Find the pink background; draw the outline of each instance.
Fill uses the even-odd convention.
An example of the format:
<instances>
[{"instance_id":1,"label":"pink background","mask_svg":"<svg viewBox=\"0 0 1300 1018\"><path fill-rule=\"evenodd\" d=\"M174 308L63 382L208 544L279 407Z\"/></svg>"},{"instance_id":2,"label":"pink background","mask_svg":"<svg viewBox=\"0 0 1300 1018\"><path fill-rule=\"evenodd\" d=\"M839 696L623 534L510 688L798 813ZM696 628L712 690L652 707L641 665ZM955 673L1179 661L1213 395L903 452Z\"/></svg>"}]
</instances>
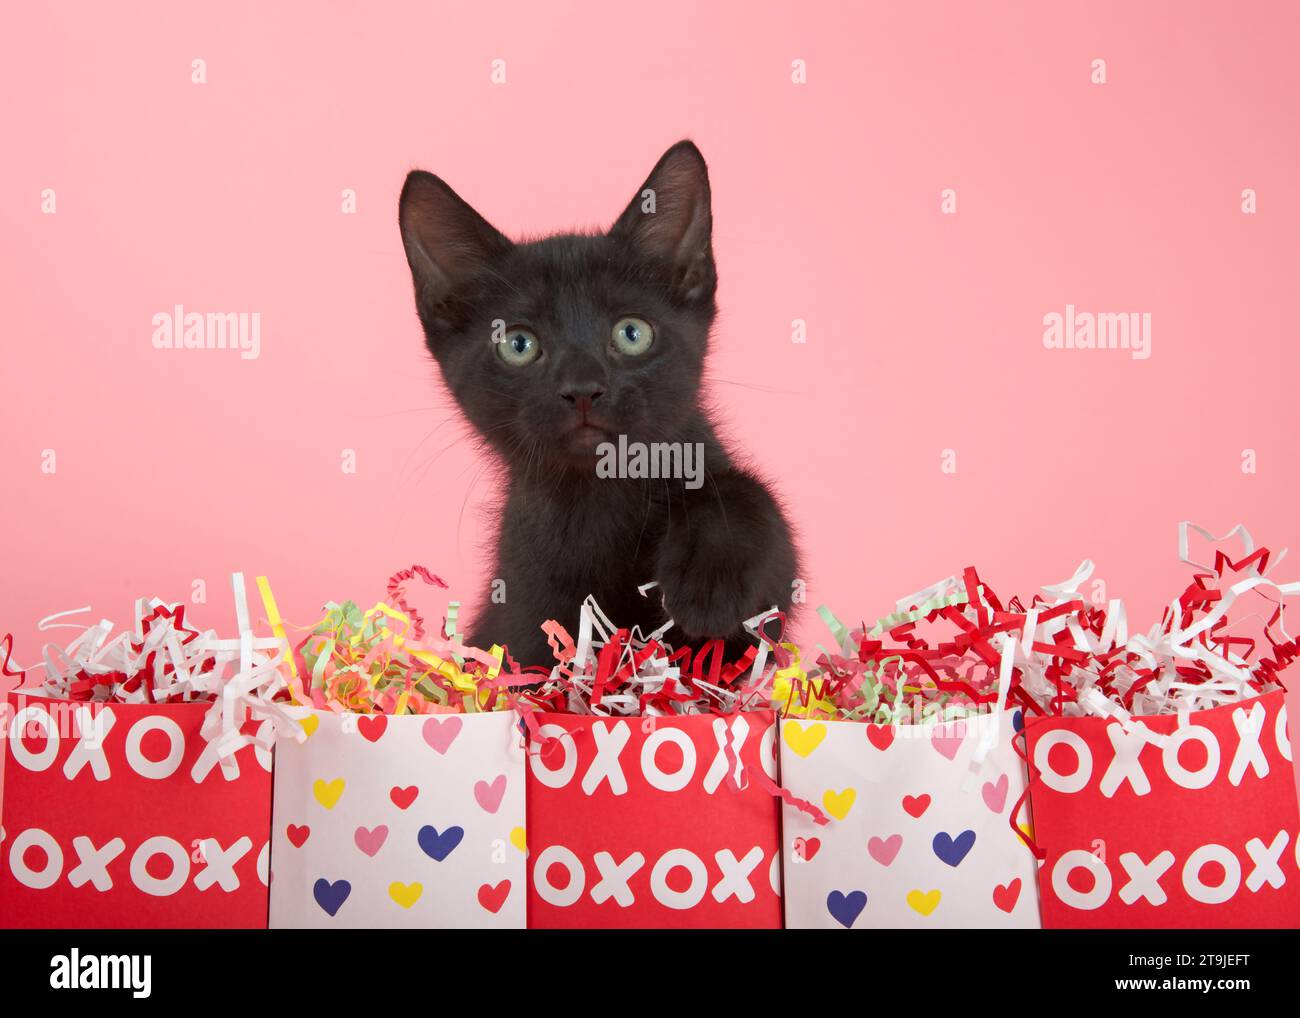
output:
<instances>
[{"instance_id":1,"label":"pink background","mask_svg":"<svg viewBox=\"0 0 1300 1018\"><path fill-rule=\"evenodd\" d=\"M188 599L196 578L209 586L201 619L229 625L228 573L269 574L287 615L305 623L326 598L375 599L390 571L417 561L439 572L471 603L487 573L479 508L493 497L423 350L396 224L396 196L410 167L437 171L508 234L608 225L670 142L693 137L712 167L721 312L710 373L731 431L784 493L803 535L809 607L826 602L848 619L876 618L899 596L972 563L1005 595L1066 577L1084 556L1144 626L1187 581L1175 555L1175 523L1188 517L1220 532L1242 520L1272 547L1300 543L1294 414L1296 250L1300 15L1293 4L774 4L475 3L24 5L6 17L0 93L7 96L0 192L6 350L0 466L6 481L0 628L16 632L21 663L37 660L40 616L90 603L97 617L127 618L135 595ZM179 302L191 310L261 312L261 356L153 349L151 316ZM1069 302L1086 311L1151 312L1153 355L1044 349L1042 317ZM958 214L940 214L941 189L957 189ZM1242 188L1258 191L1258 215L1241 213ZM1090 83L1092 59L1107 60L1108 83ZM340 213L342 189L356 189L357 214ZM57 190L57 214L41 214L43 188ZM208 83L191 84L192 59L206 60ZM507 84L490 83L490 62L506 60ZM790 82L794 58L807 61L807 85ZM356 450L358 473L340 471L342 449ZM807 343L791 342L793 318L808 321ZM42 450L56 450L57 474L41 473ZM1244 449L1256 450L1258 473L1242 473ZM941 472L943 449L956 451L957 473ZM810 609L801 635L823 636Z\"/></svg>"}]
</instances>

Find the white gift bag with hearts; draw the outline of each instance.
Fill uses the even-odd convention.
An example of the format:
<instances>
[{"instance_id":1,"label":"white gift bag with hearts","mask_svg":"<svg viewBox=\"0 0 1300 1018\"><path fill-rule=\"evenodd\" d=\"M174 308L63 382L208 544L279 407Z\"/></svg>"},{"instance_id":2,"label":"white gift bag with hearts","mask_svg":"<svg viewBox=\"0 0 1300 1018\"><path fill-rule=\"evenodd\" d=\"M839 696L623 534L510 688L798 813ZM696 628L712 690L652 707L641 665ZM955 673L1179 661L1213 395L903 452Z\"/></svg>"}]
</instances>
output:
<instances>
[{"instance_id":1,"label":"white gift bag with hearts","mask_svg":"<svg viewBox=\"0 0 1300 1018\"><path fill-rule=\"evenodd\" d=\"M270 926L277 928L524 928L526 915L524 751L514 712L431 715L361 715L316 711L306 725L310 733L302 744L281 740L275 753L270 902Z\"/></svg>"},{"instance_id":2,"label":"white gift bag with hearts","mask_svg":"<svg viewBox=\"0 0 1300 1018\"><path fill-rule=\"evenodd\" d=\"M1035 856L1012 826L1011 816L1026 787L1025 767L1011 740L1021 738L1019 712L1009 710L959 721L893 726L837 721L781 720L781 771L784 787L824 810L829 821L822 826L806 813L786 804L783 815L783 853L786 927L793 928L1036 928L1040 926Z\"/></svg>"}]
</instances>

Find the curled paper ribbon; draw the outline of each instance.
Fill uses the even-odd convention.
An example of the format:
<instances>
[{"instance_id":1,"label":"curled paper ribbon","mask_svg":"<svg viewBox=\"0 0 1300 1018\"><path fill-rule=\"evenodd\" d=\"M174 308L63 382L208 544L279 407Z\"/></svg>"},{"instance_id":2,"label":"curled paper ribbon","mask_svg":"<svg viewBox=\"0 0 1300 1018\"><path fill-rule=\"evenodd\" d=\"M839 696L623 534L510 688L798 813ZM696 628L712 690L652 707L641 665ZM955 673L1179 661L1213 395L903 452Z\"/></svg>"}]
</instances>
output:
<instances>
[{"instance_id":1,"label":"curled paper ribbon","mask_svg":"<svg viewBox=\"0 0 1300 1018\"><path fill-rule=\"evenodd\" d=\"M697 648L673 648L663 639L672 621L645 635L637 626L630 629L616 626L590 595L580 606L579 628L576 642L555 619L542 625L557 661L546 680L522 694L526 701L539 709L597 716L646 717L691 714L731 714L741 710L770 708L777 661L789 660L789 651L774 645L760 631L760 620L783 617L774 609L744 623L760 642L735 661L726 661L723 640L709 640Z\"/></svg>"},{"instance_id":2,"label":"curled paper ribbon","mask_svg":"<svg viewBox=\"0 0 1300 1018\"><path fill-rule=\"evenodd\" d=\"M27 670L13 661L12 655L14 639L12 633L7 633L0 640L0 695L20 686Z\"/></svg>"},{"instance_id":3,"label":"curled paper ribbon","mask_svg":"<svg viewBox=\"0 0 1300 1018\"><path fill-rule=\"evenodd\" d=\"M1166 739L1149 731L1139 718L1162 714L1182 714L1243 699L1280 687L1279 674L1300 656L1300 647L1284 628L1284 600L1300 593L1300 582L1276 582L1267 571L1283 558L1256 546L1248 530L1239 525L1221 537L1187 522L1179 526L1179 558L1196 569L1190 584L1147 632L1132 632L1124 602L1112 598L1105 607L1091 604L1079 591L1095 572L1092 560L1084 560L1069 579L1044 586L1027 609L1016 598L1004 605L972 568L899 600L895 610L868 628L849 630L824 607L820 612L837 644L834 649L821 648L816 667L776 689L784 714L897 724L949 720L990 709L996 712L1015 706L1034 714L1105 717L1159 745ZM1214 544L1239 537L1243 551L1239 560L1216 548L1212 565L1192 561L1190 547L1193 533ZM989 748L982 742L975 756L981 760Z\"/></svg>"},{"instance_id":4,"label":"curled paper ribbon","mask_svg":"<svg viewBox=\"0 0 1300 1018\"><path fill-rule=\"evenodd\" d=\"M456 637L456 602L450 602L442 636L427 634L423 620L409 607L402 594L402 585L414 577L446 590L446 584L427 569L418 565L392 575L387 588L391 603L381 602L364 611L353 601L326 604L323 616L296 643L291 640L267 579L260 576L257 581L268 623L284 651L285 682L297 704L340 713L428 714L481 712L513 708L513 700L507 685L521 677L501 671L508 658L503 647L495 646L488 651L465 645ZM518 672L513 662L509 662L511 672Z\"/></svg>"},{"instance_id":5,"label":"curled paper ribbon","mask_svg":"<svg viewBox=\"0 0 1300 1018\"><path fill-rule=\"evenodd\" d=\"M54 614L40 621L39 630L75 629L81 632L67 644L49 642L43 650L43 678L38 695L69 700L145 704L210 702L200 733L214 748L225 770L234 770L233 754L250 743L268 749L278 730L294 730L305 711L289 702L280 669L284 653L279 639L255 636L252 631L242 573L231 578L240 635L223 639L213 631L194 628L187 619L187 607L155 599L135 601L133 627L115 634L111 620L85 625L68 620L89 611L88 607Z\"/></svg>"},{"instance_id":6,"label":"curled paper ribbon","mask_svg":"<svg viewBox=\"0 0 1300 1018\"><path fill-rule=\"evenodd\" d=\"M423 566L415 565L407 569L396 572L388 581L387 589L388 599L394 607L408 616L412 625L412 638L418 641L424 637L425 633L424 619L406 601L403 594L405 582L413 578L419 578L429 585L447 590L447 584ZM449 629L446 634L450 636L453 630Z\"/></svg>"}]
</instances>

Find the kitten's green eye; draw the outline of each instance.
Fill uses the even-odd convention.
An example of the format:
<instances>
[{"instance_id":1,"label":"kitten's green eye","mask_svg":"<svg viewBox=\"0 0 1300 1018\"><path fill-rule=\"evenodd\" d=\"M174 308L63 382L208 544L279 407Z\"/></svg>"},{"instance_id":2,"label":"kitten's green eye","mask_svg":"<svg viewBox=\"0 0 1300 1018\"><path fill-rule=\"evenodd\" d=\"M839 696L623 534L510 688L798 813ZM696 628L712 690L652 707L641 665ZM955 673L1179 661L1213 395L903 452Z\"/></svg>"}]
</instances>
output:
<instances>
[{"instance_id":1,"label":"kitten's green eye","mask_svg":"<svg viewBox=\"0 0 1300 1018\"><path fill-rule=\"evenodd\" d=\"M613 328L612 339L615 346L621 353L634 356L643 354L652 346L654 339L654 331L652 326L644 320L636 317L626 317L619 320Z\"/></svg>"},{"instance_id":2,"label":"kitten's green eye","mask_svg":"<svg viewBox=\"0 0 1300 1018\"><path fill-rule=\"evenodd\" d=\"M541 352L540 344L535 334L525 328L513 328L507 332L504 340L495 344L499 355L506 363L515 366L523 366L535 360Z\"/></svg>"}]
</instances>

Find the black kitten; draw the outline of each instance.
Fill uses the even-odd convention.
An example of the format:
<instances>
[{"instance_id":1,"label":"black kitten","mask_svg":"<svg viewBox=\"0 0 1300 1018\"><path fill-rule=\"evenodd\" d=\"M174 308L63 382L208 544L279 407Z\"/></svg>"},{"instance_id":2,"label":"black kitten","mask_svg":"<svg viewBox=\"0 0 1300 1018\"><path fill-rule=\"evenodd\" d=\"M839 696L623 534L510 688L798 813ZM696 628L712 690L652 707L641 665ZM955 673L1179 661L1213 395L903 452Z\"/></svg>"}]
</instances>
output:
<instances>
[{"instance_id":1,"label":"black kitten","mask_svg":"<svg viewBox=\"0 0 1300 1018\"><path fill-rule=\"evenodd\" d=\"M501 516L495 578L469 636L474 645L506 644L521 665L550 664L553 658L539 624L554 617L574 634L580 602L591 593L615 624L652 629L673 618L669 639L677 645L719 636L735 655L747 644L740 622L774 605L788 611L797 564L789 528L771 492L724 451L700 402L701 373L716 309L710 194L706 164L695 145L683 140L668 151L607 234L557 236L514 245L433 174L410 172L400 200L400 224L427 344L464 414L508 469L508 487ZM643 598L637 588L653 579L661 585Z\"/></svg>"}]
</instances>

